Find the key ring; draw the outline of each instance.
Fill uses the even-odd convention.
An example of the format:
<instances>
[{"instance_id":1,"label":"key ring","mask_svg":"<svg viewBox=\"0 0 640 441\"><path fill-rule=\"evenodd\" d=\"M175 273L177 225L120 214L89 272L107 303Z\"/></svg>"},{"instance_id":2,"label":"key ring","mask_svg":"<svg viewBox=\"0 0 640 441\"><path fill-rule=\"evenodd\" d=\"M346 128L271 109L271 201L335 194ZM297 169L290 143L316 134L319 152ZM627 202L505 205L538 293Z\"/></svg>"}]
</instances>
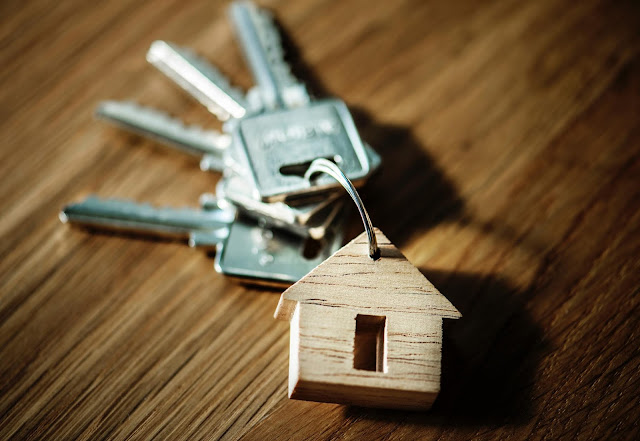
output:
<instances>
[{"instance_id":1,"label":"key ring","mask_svg":"<svg viewBox=\"0 0 640 441\"><path fill-rule=\"evenodd\" d=\"M372 223L359 195L352 183L343 172L335 163L323 158L318 158L313 161L304 176L307 181L311 181L313 175L321 172L327 174L337 180L344 188L351 197L357 207L363 222L365 230L367 234L369 247L369 255L373 260L377 260L380 256L380 251L377 242Z\"/></svg>"}]
</instances>

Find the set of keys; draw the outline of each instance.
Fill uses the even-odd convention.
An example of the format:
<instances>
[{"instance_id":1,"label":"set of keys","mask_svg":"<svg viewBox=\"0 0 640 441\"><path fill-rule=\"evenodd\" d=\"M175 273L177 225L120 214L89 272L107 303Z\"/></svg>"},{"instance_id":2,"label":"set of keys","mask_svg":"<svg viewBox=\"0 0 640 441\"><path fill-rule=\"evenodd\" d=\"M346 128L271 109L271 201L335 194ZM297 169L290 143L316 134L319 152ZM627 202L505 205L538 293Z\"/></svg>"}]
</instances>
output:
<instances>
[{"instance_id":1,"label":"set of keys","mask_svg":"<svg viewBox=\"0 0 640 441\"><path fill-rule=\"evenodd\" d=\"M147 54L147 60L202 104L224 124L222 132L187 125L160 111L129 102L107 101L100 104L96 112L97 117L125 129L199 157L201 170L222 173L215 193L201 196L199 208L159 208L131 201L90 197L83 201L66 206L60 214L61 221L90 227L184 239L193 247L216 250L215 269L221 273L258 283L275 284L294 283L339 249L343 244L344 205L339 184L327 176L312 180L305 179L305 173L314 159L323 158L335 163L354 184L363 184L380 165L380 156L361 139L346 105L338 99L312 99L305 86L294 77L285 59L279 33L269 12L249 2L235 2L229 7L230 18L256 85L245 94L235 87L212 65L189 50L163 41L153 42Z\"/></svg>"}]
</instances>

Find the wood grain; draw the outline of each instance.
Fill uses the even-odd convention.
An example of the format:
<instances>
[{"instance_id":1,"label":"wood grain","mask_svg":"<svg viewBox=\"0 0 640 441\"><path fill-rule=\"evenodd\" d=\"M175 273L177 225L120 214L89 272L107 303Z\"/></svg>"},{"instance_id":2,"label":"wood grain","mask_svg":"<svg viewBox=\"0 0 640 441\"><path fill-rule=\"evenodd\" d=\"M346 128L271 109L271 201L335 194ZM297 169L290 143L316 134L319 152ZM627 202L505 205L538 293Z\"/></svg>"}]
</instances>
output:
<instances>
[{"instance_id":1,"label":"wood grain","mask_svg":"<svg viewBox=\"0 0 640 441\"><path fill-rule=\"evenodd\" d=\"M376 411L326 404L296 402L286 398L288 325L272 319L279 292L243 287L215 273L209 258L180 244L92 234L60 226L56 216L62 204L90 193L147 200L155 204L195 205L200 193L213 190L217 176L199 172L193 160L92 121L92 111L101 99L131 99L167 110L191 123L220 127L208 113L146 64L143 56L152 40L164 39L195 48L243 87L251 85L221 3L207 1L19 2L10 0L0 3L0 206L0 439L383 439L635 439L639 438L640 160L640 12L635 1L490 0L480 3L460 0L387 2L311 0L303 2L265 1L281 22L295 69L318 95L338 95L348 103L364 138L383 155L383 169L360 193L374 222L464 315L444 328L442 390L430 413ZM362 230L354 218L351 238Z\"/></svg>"},{"instance_id":2,"label":"wood grain","mask_svg":"<svg viewBox=\"0 0 640 441\"><path fill-rule=\"evenodd\" d=\"M282 293L274 317L290 322L290 344L288 394L293 399L392 409L429 410L440 390L443 318L460 319L460 313L402 254L379 229L373 228L381 256L375 260L370 258L367 233L363 232Z\"/></svg>"}]
</instances>

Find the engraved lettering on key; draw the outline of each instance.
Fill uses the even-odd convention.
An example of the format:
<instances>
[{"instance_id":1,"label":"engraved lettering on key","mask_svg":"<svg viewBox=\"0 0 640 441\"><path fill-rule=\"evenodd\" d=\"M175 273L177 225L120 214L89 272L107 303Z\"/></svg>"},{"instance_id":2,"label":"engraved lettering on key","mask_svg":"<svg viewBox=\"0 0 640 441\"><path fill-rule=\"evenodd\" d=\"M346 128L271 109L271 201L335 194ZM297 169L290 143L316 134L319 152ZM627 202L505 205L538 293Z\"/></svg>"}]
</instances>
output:
<instances>
[{"instance_id":1,"label":"engraved lettering on key","mask_svg":"<svg viewBox=\"0 0 640 441\"><path fill-rule=\"evenodd\" d=\"M303 141L310 140L317 137L329 136L337 134L339 129L337 124L333 121L326 119L318 121L310 121L307 125L302 124L279 127L272 128L263 132L261 138L263 148L268 149L287 142Z\"/></svg>"},{"instance_id":2,"label":"engraved lettering on key","mask_svg":"<svg viewBox=\"0 0 640 441\"><path fill-rule=\"evenodd\" d=\"M371 169L366 152L351 116L343 102L336 100L323 100L310 103L308 106L294 109L283 109L248 117L238 121L233 135L235 148L247 163L249 172L246 177L251 180L262 200L272 202L302 193L306 194L325 190L329 185L333 186L331 179L326 177L320 178L315 184L317 188L311 190L299 175L285 175L279 172L286 166L307 163L319 158L327 158L340 162L340 166L351 180L356 182L365 178Z\"/></svg>"}]
</instances>

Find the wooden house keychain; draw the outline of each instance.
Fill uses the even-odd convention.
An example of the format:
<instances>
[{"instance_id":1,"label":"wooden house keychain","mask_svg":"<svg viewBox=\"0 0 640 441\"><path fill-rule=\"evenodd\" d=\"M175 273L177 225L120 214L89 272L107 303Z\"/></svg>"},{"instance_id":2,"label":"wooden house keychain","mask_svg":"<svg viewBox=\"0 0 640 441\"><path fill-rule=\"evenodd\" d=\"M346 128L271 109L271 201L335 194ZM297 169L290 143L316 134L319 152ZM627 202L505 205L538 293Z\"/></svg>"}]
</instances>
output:
<instances>
[{"instance_id":1,"label":"wooden house keychain","mask_svg":"<svg viewBox=\"0 0 640 441\"><path fill-rule=\"evenodd\" d=\"M308 180L319 171L328 174L341 183L357 205L366 231L331 256L283 293L274 315L278 319L290 321L290 352L288 394L293 399L337 403L373 407L425 410L430 408L440 389L442 318L458 319L462 315L405 257L371 222L358 194L350 181L335 164L325 159L317 159L312 163L305 176Z\"/></svg>"}]
</instances>

